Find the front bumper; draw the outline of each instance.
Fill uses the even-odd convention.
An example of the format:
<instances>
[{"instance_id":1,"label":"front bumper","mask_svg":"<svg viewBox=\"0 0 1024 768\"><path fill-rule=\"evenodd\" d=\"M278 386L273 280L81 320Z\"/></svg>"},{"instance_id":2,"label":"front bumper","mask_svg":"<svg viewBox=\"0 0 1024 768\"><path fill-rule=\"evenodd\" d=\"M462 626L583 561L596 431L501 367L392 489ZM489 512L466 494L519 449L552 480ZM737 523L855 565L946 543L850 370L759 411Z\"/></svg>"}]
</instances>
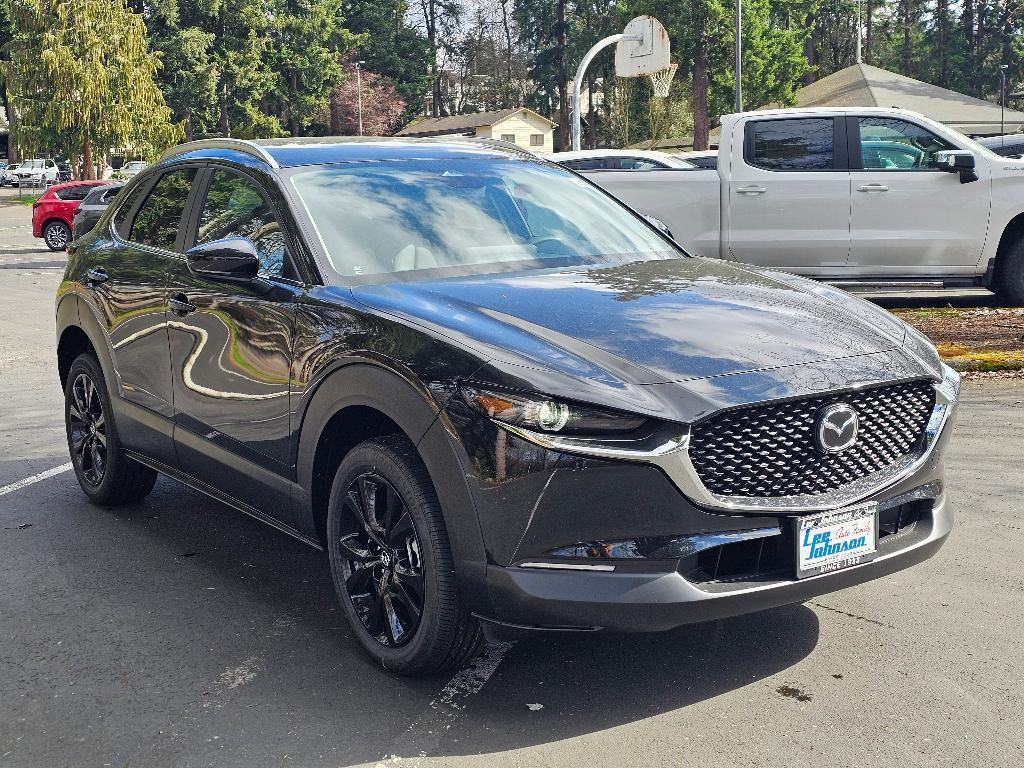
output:
<instances>
[{"instance_id":1,"label":"front bumper","mask_svg":"<svg viewBox=\"0 0 1024 768\"><path fill-rule=\"evenodd\" d=\"M588 630L600 629L624 632L662 631L691 623L713 620L800 602L908 568L933 556L943 545L951 529L954 515L945 494L934 500L928 529L908 538L908 544L895 541L891 547L880 546L876 559L845 569L800 580L780 580L763 583L714 583L706 586L693 583L677 572L618 571L609 572L552 570L517 567L487 566L487 586L493 611L480 617L500 624L537 629Z\"/></svg>"},{"instance_id":2,"label":"front bumper","mask_svg":"<svg viewBox=\"0 0 1024 768\"><path fill-rule=\"evenodd\" d=\"M787 532L795 530L795 518L810 511L802 505L729 506L693 497L667 461L679 454L654 451L646 461L569 454L494 425L487 429L476 422L477 445L491 446L466 464L476 470L465 475L479 479L473 490L488 559L473 607L481 618L508 625L544 629L606 629L620 631L653 631L799 602L909 567L937 553L952 527L953 511L945 495L942 460L957 404L958 376L947 370L947 379L937 386L936 408L926 430L925 449L869 490L857 485L853 494L824 495L814 500L835 510L866 501L878 502L880 531L882 514L897 516L893 535L881 539L872 560L845 569L796 580L796 551L788 549ZM755 569L719 569L718 563L736 556L739 541L757 548ZM704 558L713 548L720 554L712 570ZM913 510L913 523L902 530L903 510ZM762 568L762 551L775 550L769 561L774 567Z\"/></svg>"}]
</instances>

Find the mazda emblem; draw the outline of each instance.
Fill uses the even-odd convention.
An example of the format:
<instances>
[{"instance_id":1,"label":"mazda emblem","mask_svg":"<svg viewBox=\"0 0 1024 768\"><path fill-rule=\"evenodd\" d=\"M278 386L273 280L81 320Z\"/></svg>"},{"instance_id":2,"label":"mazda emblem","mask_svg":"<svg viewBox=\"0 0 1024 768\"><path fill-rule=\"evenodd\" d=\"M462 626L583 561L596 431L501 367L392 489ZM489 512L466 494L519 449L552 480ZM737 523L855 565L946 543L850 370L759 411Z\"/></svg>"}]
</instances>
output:
<instances>
[{"instance_id":1,"label":"mazda emblem","mask_svg":"<svg viewBox=\"0 0 1024 768\"><path fill-rule=\"evenodd\" d=\"M822 451L831 454L839 453L850 447L856 442L859 431L859 418L857 412L849 405L838 403L823 408L818 414L815 427L815 437L817 445Z\"/></svg>"}]
</instances>

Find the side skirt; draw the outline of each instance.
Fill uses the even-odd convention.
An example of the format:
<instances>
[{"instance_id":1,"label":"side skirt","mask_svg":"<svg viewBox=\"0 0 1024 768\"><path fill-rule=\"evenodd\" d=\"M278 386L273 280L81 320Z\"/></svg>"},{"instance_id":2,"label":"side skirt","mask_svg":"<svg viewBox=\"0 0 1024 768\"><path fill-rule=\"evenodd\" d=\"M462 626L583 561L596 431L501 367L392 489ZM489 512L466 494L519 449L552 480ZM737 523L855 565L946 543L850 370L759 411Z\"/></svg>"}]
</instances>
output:
<instances>
[{"instance_id":1,"label":"side skirt","mask_svg":"<svg viewBox=\"0 0 1024 768\"><path fill-rule=\"evenodd\" d=\"M130 450L125 450L124 453L134 460L152 469L173 479L264 523L298 540L319 551L324 551L320 543L272 517L224 492L205 483L179 470L146 456Z\"/></svg>"}]
</instances>

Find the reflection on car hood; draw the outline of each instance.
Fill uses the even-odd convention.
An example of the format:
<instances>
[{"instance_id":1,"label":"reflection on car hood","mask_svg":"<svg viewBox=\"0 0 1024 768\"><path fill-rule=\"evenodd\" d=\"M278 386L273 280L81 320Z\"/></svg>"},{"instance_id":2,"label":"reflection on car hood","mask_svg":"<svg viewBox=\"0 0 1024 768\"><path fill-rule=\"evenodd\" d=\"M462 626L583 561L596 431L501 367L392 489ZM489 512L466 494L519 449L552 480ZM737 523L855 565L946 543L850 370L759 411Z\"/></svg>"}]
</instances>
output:
<instances>
[{"instance_id":1,"label":"reflection on car hood","mask_svg":"<svg viewBox=\"0 0 1024 768\"><path fill-rule=\"evenodd\" d=\"M798 282L786 282L759 270L743 268L715 260L682 258L593 267L581 267L354 287L356 300L382 311L399 315L472 346L498 360L592 378L614 378L639 384L665 383L820 362L899 349L903 345L904 325L880 310L857 312L814 294Z\"/></svg>"}]
</instances>

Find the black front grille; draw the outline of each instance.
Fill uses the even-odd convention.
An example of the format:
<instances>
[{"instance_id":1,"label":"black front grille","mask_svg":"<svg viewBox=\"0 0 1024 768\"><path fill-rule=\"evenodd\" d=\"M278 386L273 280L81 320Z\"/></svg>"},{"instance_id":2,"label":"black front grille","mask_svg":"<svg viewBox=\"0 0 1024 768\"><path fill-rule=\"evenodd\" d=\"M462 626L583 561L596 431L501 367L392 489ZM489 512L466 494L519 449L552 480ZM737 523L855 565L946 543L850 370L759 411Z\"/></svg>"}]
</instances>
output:
<instances>
[{"instance_id":1,"label":"black front grille","mask_svg":"<svg viewBox=\"0 0 1024 768\"><path fill-rule=\"evenodd\" d=\"M816 398L731 410L694 425L688 455L698 475L708 491L721 496L772 497L824 494L889 466L915 451L921 440L935 402L934 386L926 380ZM815 445L814 430L817 416L823 407L835 403L845 403L858 413L860 428L856 443L836 455L823 452Z\"/></svg>"}]
</instances>

